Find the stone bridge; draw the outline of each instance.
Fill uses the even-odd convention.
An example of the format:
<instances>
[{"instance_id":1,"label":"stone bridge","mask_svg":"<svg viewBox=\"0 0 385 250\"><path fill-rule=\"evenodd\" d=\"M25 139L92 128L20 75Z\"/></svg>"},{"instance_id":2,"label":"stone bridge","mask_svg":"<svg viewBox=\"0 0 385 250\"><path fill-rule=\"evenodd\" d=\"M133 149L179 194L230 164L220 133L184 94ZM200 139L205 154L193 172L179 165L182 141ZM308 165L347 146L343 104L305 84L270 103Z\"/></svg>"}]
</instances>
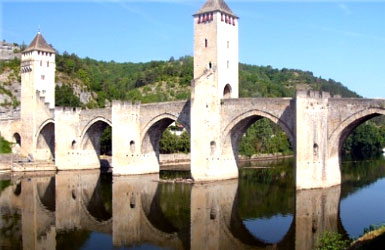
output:
<instances>
[{"instance_id":1,"label":"stone bridge","mask_svg":"<svg viewBox=\"0 0 385 250\"><path fill-rule=\"evenodd\" d=\"M339 164L339 153L344 140L355 127L376 116L384 114L385 100L365 99L349 99L332 97L328 94L311 91L299 91L294 98L239 98L239 83L238 18L223 0L208 0L194 16L194 72L191 84L191 100L148 104L114 101L111 108L86 110L59 107L55 107L55 72L56 68L55 51L45 40L39 32L28 47L22 52L21 63L21 105L20 114L0 114L0 133L8 140L21 145L20 154L29 161L54 161L58 170L100 168L100 137L107 126L112 127L112 165L114 175L128 175L154 173L159 172L159 142L162 132L174 121L178 121L190 132L191 164L191 175L195 181L211 181L238 178L238 145L242 135L251 124L261 118L266 118L279 125L287 135L296 153L296 185L298 189L309 189L333 186L341 183L341 176Z\"/></svg>"},{"instance_id":2,"label":"stone bridge","mask_svg":"<svg viewBox=\"0 0 385 250\"><path fill-rule=\"evenodd\" d=\"M111 108L87 110L57 107L52 118L47 116L37 126L35 137L36 145L33 155L35 159L45 160L54 159L58 170L100 168L100 137L107 126L112 127L112 158L113 174L118 175L145 174L159 172L159 140L164 130L174 121L181 123L191 134L191 176L197 181L237 178L238 147L241 137L249 126L259 119L266 118L279 125L287 135L296 153L296 183L298 189L325 187L340 184L341 179L339 154L344 140L357 126L374 117L385 114L385 99L368 99L331 97L328 93L322 93L311 91L299 91L295 98L253 98L219 99L216 111L206 110L204 101L199 117L193 116L191 101L183 101L147 104L114 101ZM0 121L0 126L3 136L12 141L17 139L23 143L23 137L17 137L25 133L15 119L5 119Z\"/></svg>"}]
</instances>

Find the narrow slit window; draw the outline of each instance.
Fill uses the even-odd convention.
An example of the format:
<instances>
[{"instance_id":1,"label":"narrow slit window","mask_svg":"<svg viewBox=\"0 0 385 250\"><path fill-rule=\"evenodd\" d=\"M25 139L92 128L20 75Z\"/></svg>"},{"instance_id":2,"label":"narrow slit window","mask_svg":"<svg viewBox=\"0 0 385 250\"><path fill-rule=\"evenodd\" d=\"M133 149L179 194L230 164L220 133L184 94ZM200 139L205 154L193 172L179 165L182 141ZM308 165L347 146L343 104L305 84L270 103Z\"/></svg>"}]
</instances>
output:
<instances>
[{"instance_id":1,"label":"narrow slit window","mask_svg":"<svg viewBox=\"0 0 385 250\"><path fill-rule=\"evenodd\" d=\"M209 47L208 46L208 41L209 40L205 39L205 48Z\"/></svg>"}]
</instances>

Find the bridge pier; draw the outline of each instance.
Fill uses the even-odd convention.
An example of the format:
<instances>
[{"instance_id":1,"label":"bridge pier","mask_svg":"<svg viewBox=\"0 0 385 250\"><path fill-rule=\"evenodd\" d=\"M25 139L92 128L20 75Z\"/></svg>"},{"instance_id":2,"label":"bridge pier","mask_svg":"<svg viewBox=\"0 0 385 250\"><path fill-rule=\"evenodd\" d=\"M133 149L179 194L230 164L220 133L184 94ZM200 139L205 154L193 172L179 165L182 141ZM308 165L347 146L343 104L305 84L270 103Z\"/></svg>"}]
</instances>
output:
<instances>
[{"instance_id":1,"label":"bridge pier","mask_svg":"<svg viewBox=\"0 0 385 250\"><path fill-rule=\"evenodd\" d=\"M341 191L341 186L329 187L331 188L312 190L298 190L296 193L295 226L295 249L312 249L317 245L320 238L324 232L338 232L339 211L339 207Z\"/></svg>"},{"instance_id":2,"label":"bridge pier","mask_svg":"<svg viewBox=\"0 0 385 250\"><path fill-rule=\"evenodd\" d=\"M238 245L238 241L231 237L230 229L231 219L233 212L234 203L238 186L238 180L230 180L222 183L197 184L192 186L190 206L191 206L191 249L240 249L243 247Z\"/></svg>"},{"instance_id":3,"label":"bridge pier","mask_svg":"<svg viewBox=\"0 0 385 250\"><path fill-rule=\"evenodd\" d=\"M339 158L330 158L328 150L329 145L328 134L328 122L329 102L330 94L325 92L320 93L315 91L298 91L296 98L296 185L297 189L303 189L324 188L341 184L341 175L339 167Z\"/></svg>"},{"instance_id":4,"label":"bridge pier","mask_svg":"<svg viewBox=\"0 0 385 250\"><path fill-rule=\"evenodd\" d=\"M145 211L145 207L151 207L151 202L153 201L157 188L158 184L156 181L158 177L157 175L145 175L140 177L134 176L114 176L112 188L113 196L113 218L120 218L113 220L113 246L118 247L138 245L154 236L154 231L147 228Z\"/></svg>"},{"instance_id":5,"label":"bridge pier","mask_svg":"<svg viewBox=\"0 0 385 250\"><path fill-rule=\"evenodd\" d=\"M159 164L156 153L152 150L145 152L141 152L143 140L141 133L140 120L141 116L140 111L141 107L140 103L133 104L129 101L125 102L114 101L112 109L112 122L114 125L112 132L112 157L113 175L131 175L140 174L159 173Z\"/></svg>"},{"instance_id":6,"label":"bridge pier","mask_svg":"<svg viewBox=\"0 0 385 250\"><path fill-rule=\"evenodd\" d=\"M194 80L191 99L191 109L190 113L191 129L191 172L192 178L196 181L206 181L232 179L238 177L238 169L233 155L228 156L233 160L225 161L222 148L224 137L221 125L221 99L218 99L215 75L211 69L199 78Z\"/></svg>"}]
</instances>

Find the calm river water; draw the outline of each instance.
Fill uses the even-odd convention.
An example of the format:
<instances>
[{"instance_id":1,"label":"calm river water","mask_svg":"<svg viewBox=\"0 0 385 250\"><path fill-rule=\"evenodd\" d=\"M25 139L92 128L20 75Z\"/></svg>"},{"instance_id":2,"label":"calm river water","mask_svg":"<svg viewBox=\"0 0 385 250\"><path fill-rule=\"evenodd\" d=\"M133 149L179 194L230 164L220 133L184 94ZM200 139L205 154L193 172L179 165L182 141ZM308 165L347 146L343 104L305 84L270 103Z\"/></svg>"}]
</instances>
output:
<instances>
[{"instance_id":1,"label":"calm river water","mask_svg":"<svg viewBox=\"0 0 385 250\"><path fill-rule=\"evenodd\" d=\"M296 191L294 184L294 159L269 162L246 163L240 171L240 179L236 180L205 184L182 184L158 182L159 175L114 177L109 173L101 173L97 171L42 173L0 174L0 249L199 249L312 249L323 231L334 231L351 238L360 236L369 225L385 223L385 159L342 164L343 185L323 190ZM184 172L161 171L160 178L168 179L189 174Z\"/></svg>"}]
</instances>

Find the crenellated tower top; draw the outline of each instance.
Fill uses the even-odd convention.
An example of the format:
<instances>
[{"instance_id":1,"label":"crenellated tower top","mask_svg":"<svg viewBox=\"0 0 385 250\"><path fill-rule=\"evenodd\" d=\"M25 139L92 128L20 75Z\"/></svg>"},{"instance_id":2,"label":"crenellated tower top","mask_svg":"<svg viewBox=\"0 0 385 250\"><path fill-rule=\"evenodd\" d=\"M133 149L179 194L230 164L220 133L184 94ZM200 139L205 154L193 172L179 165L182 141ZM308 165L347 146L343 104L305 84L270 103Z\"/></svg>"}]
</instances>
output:
<instances>
[{"instance_id":1,"label":"crenellated tower top","mask_svg":"<svg viewBox=\"0 0 385 250\"><path fill-rule=\"evenodd\" d=\"M237 18L237 17L228 6L225 2L224 0L208 0L196 14L194 14L194 16L208 13L212 12L216 12L218 11L224 14Z\"/></svg>"}]
</instances>

